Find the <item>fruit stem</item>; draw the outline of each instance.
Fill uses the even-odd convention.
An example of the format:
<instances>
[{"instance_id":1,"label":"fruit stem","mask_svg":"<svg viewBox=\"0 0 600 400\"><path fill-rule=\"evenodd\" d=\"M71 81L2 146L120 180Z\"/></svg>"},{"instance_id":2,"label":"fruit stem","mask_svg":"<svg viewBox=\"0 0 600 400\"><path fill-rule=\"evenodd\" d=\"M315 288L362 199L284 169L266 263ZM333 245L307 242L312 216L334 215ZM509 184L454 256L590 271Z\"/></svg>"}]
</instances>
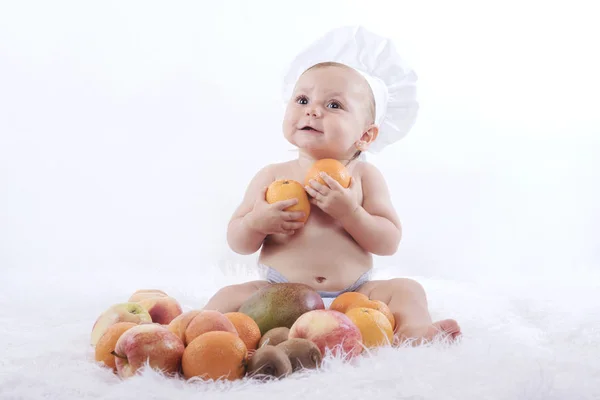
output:
<instances>
[{"instance_id":1,"label":"fruit stem","mask_svg":"<svg viewBox=\"0 0 600 400\"><path fill-rule=\"evenodd\" d=\"M110 353L116 357L123 359L125 359L126 361L127 357L126 356L122 356L116 353L117 352L113 350L113 351Z\"/></svg>"}]
</instances>

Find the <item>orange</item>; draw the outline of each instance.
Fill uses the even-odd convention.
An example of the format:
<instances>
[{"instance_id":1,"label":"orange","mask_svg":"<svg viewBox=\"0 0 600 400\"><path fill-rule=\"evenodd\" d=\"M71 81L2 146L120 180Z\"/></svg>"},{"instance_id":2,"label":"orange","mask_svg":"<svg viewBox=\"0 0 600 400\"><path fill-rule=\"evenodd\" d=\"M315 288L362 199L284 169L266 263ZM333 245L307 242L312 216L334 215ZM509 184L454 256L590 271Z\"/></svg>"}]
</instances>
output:
<instances>
[{"instance_id":1,"label":"orange","mask_svg":"<svg viewBox=\"0 0 600 400\"><path fill-rule=\"evenodd\" d=\"M285 211L299 211L304 212L305 216L297 221L300 222L306 222L310 213L310 203L304 187L297 181L286 179L280 179L282 180L277 180L271 183L268 188L266 194L266 201L270 204L280 201L296 198L298 199L298 203L285 209Z\"/></svg>"},{"instance_id":2,"label":"orange","mask_svg":"<svg viewBox=\"0 0 600 400\"><path fill-rule=\"evenodd\" d=\"M384 314L374 309L365 307L361 307L357 308L353 308L346 312L346 316L358 327L362 335L363 343L367 348L371 348L391 344L393 343L393 329L389 321Z\"/></svg>"},{"instance_id":3,"label":"orange","mask_svg":"<svg viewBox=\"0 0 600 400\"><path fill-rule=\"evenodd\" d=\"M355 292L346 292L336 297L329 307L330 309L344 313L350 309L350 306L356 303L369 301L369 298L365 295L361 293Z\"/></svg>"},{"instance_id":4,"label":"orange","mask_svg":"<svg viewBox=\"0 0 600 400\"><path fill-rule=\"evenodd\" d=\"M370 299L364 294L356 292L345 292L337 297L330 306L331 309L344 313L353 308L362 307L372 308L384 314L391 324L393 329L395 328L395 319L389 307L383 301Z\"/></svg>"},{"instance_id":5,"label":"orange","mask_svg":"<svg viewBox=\"0 0 600 400\"><path fill-rule=\"evenodd\" d=\"M259 327L255 321L252 318L245 314L240 312L231 312L224 314L233 324L237 331L239 336L245 344L249 351L256 350L256 349L261 338L261 332Z\"/></svg>"},{"instance_id":6,"label":"orange","mask_svg":"<svg viewBox=\"0 0 600 400\"><path fill-rule=\"evenodd\" d=\"M345 166L337 160L333 159L321 159L314 163L308 172L305 178L305 185L310 187L309 181L313 179L324 185L326 184L320 175L320 172L324 172L337 181L342 187L347 188L349 187L351 180L351 175Z\"/></svg>"},{"instance_id":7,"label":"orange","mask_svg":"<svg viewBox=\"0 0 600 400\"><path fill-rule=\"evenodd\" d=\"M382 301L378 300L371 300L369 301L373 302L366 306L366 307L375 309L385 315L392 327L392 329L395 329L395 319L388 305Z\"/></svg>"},{"instance_id":8,"label":"orange","mask_svg":"<svg viewBox=\"0 0 600 400\"><path fill-rule=\"evenodd\" d=\"M101 337L96 345L95 352L95 360L99 362L103 362L107 367L112 368L116 373L115 356L111 354L115 349L116 343L122 334L129 329L137 325L136 323L130 322L119 322L110 326Z\"/></svg>"},{"instance_id":9,"label":"orange","mask_svg":"<svg viewBox=\"0 0 600 400\"><path fill-rule=\"evenodd\" d=\"M223 331L211 331L203 334L194 339L185 349L182 359L182 367L183 373L186 379L193 377L216 380L221 379L233 380L240 379L245 375L248 355L247 349L243 341L235 334Z\"/></svg>"}]
</instances>

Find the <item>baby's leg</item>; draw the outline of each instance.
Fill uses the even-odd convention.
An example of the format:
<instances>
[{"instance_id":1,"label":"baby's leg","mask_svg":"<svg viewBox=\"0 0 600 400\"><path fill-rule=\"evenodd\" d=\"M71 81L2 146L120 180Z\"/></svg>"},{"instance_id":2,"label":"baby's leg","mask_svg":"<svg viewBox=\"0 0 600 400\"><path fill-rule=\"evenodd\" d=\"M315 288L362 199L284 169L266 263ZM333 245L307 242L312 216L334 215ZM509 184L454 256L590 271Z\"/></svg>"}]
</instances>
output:
<instances>
[{"instance_id":1,"label":"baby's leg","mask_svg":"<svg viewBox=\"0 0 600 400\"><path fill-rule=\"evenodd\" d=\"M422 286L414 280L399 278L383 281L370 281L361 286L357 291L366 295L371 299L385 302L389 307L396 321L395 338L401 342L412 339L414 344L421 344L425 340L430 340L439 335L445 336L451 339L455 339L461 334L459 325L456 321L451 319L443 320L433 323L429 311L425 292Z\"/></svg>"},{"instance_id":2,"label":"baby's leg","mask_svg":"<svg viewBox=\"0 0 600 400\"><path fill-rule=\"evenodd\" d=\"M233 312L237 312L244 301L247 299L258 290L265 286L269 285L269 282L265 281L252 281L246 283L228 286L222 288L210 299L203 309L206 310L215 310L222 313Z\"/></svg>"}]
</instances>

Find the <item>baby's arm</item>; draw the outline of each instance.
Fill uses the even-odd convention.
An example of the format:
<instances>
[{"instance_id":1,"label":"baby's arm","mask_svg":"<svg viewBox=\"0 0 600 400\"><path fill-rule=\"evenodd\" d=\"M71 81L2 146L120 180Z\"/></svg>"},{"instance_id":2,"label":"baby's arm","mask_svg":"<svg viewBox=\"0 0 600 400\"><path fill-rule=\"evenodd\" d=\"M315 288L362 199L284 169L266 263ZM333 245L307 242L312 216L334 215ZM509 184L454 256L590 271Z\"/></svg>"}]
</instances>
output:
<instances>
[{"instance_id":1,"label":"baby's arm","mask_svg":"<svg viewBox=\"0 0 600 400\"><path fill-rule=\"evenodd\" d=\"M231 249L237 253L245 255L252 254L259 250L266 236L266 235L256 231L249 226L245 218L253 209L255 202L261 191L273 181L273 176L271 166L266 166L259 171L254 177L249 184L242 202L232 216L228 226L227 235L227 240Z\"/></svg>"},{"instance_id":2,"label":"baby's arm","mask_svg":"<svg viewBox=\"0 0 600 400\"><path fill-rule=\"evenodd\" d=\"M357 208L354 212L340 220L344 228L365 250L377 255L393 255L397 250L402 235L400 221L392 204L387 185L383 176L379 170L371 164L363 163L362 181L363 199L363 204Z\"/></svg>"},{"instance_id":3,"label":"baby's arm","mask_svg":"<svg viewBox=\"0 0 600 400\"><path fill-rule=\"evenodd\" d=\"M227 241L232 250L240 254L252 254L259 250L264 240L268 235L275 234L293 235L295 231L303 227L305 223L298 221L304 218L304 212L284 210L298 203L298 199L294 198L280 201L269 204L265 198L268 186L274 181L275 173L272 166L267 166L259 171L249 184L242 203L234 213L228 226Z\"/></svg>"}]
</instances>

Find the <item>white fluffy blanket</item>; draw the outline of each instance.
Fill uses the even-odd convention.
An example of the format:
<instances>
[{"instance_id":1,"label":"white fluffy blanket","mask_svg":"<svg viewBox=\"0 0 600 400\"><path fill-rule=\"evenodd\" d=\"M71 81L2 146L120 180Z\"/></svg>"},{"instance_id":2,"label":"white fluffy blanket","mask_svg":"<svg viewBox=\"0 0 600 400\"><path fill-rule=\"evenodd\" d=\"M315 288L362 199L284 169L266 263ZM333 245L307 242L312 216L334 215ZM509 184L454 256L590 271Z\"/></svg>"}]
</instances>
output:
<instances>
[{"instance_id":1,"label":"white fluffy blanket","mask_svg":"<svg viewBox=\"0 0 600 400\"><path fill-rule=\"evenodd\" d=\"M294 375L281 381L262 383L246 380L233 383L187 383L183 380L167 379L152 371L124 382L93 362L93 351L88 344L91 327L98 314L113 303L125 301L133 290L150 286L164 289L179 300L186 309L199 308L220 286L256 278L253 274L240 270L224 274L218 267L206 267L183 279L172 271L131 271L123 270L54 274L44 271L24 271L7 273L0 284L0 399L197 399L209 394L211 399L304 399L314 395L321 399L361 399L374 395L386 399L600 399L600 300L597 281L532 281L513 284L446 281L414 277L426 287L433 318L454 317L461 323L464 335L460 343L448 346L442 343L415 348L384 349L350 363L327 359L321 371ZM394 271L377 272L379 277L390 277Z\"/></svg>"}]
</instances>

